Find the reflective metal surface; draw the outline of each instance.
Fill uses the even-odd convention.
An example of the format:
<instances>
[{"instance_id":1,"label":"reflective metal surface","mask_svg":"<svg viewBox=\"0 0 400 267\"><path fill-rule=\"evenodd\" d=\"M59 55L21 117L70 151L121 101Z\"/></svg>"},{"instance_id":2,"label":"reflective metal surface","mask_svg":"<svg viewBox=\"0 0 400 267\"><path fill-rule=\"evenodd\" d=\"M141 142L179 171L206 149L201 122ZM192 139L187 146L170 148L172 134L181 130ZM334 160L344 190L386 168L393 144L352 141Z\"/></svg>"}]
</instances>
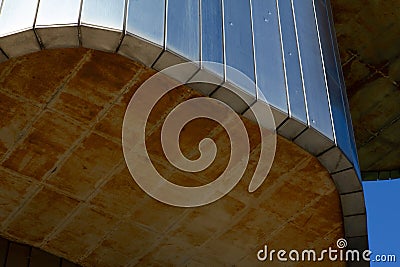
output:
<instances>
[{"instance_id":1,"label":"reflective metal surface","mask_svg":"<svg viewBox=\"0 0 400 267\"><path fill-rule=\"evenodd\" d=\"M84 0L82 5L81 22L80 20L81 25L91 25L97 28L103 28L122 31L124 22L125 4L125 0L116 0L112 1L104 0Z\"/></svg>"},{"instance_id":2,"label":"reflective metal surface","mask_svg":"<svg viewBox=\"0 0 400 267\"><path fill-rule=\"evenodd\" d=\"M126 29L127 33L135 35L159 45L163 47L164 41L164 31L165 9L165 0L130 0L128 3Z\"/></svg>"},{"instance_id":3,"label":"reflective metal surface","mask_svg":"<svg viewBox=\"0 0 400 267\"><path fill-rule=\"evenodd\" d=\"M38 2L38 0L3 0L0 18L0 37L19 32L33 28Z\"/></svg>"},{"instance_id":4,"label":"reflective metal surface","mask_svg":"<svg viewBox=\"0 0 400 267\"><path fill-rule=\"evenodd\" d=\"M287 105L286 86L285 82L283 56L281 50L280 26L276 0L252 0L252 10L254 37L254 43L257 85L264 95L268 103L278 108L282 111L287 113L288 109Z\"/></svg>"},{"instance_id":5,"label":"reflective metal surface","mask_svg":"<svg viewBox=\"0 0 400 267\"><path fill-rule=\"evenodd\" d=\"M81 46L120 54L158 70L183 62L203 60L224 63L217 69L210 68L205 64L193 63L175 79L185 81L203 76L215 81L219 85L192 84L194 88L204 94L222 100L239 113L251 118L247 110L249 106L262 110L268 102L273 113L278 133L293 141L318 158L331 174L340 195L362 191L357 155L345 88L335 36L330 5L329 1L313 0L298 1L292 0L117 0L40 0L3 0L0 16L0 61L48 48ZM366 226L363 201L357 192L351 202L344 196L342 203L345 214L345 225L346 237L366 238ZM260 87L258 93L252 83L237 81L229 70L229 66L239 69ZM357 203L356 207L351 206L353 202Z\"/></svg>"},{"instance_id":6,"label":"reflective metal surface","mask_svg":"<svg viewBox=\"0 0 400 267\"><path fill-rule=\"evenodd\" d=\"M200 59L200 41L199 0L167 0L167 23L166 44L166 48L190 60L197 61Z\"/></svg>"},{"instance_id":7,"label":"reflective metal surface","mask_svg":"<svg viewBox=\"0 0 400 267\"><path fill-rule=\"evenodd\" d=\"M44 26L59 26L74 25L78 25L78 21L80 12L81 2L80 0L60 0L56 1L52 0L41 0L39 6L37 14L36 22L35 24L36 28Z\"/></svg>"},{"instance_id":8,"label":"reflective metal surface","mask_svg":"<svg viewBox=\"0 0 400 267\"><path fill-rule=\"evenodd\" d=\"M302 77L302 73L299 58L296 33L291 2L290 0L278 0L280 22L282 39L282 44L287 92L288 96L289 112L290 116L306 124L307 124L307 117L303 84Z\"/></svg>"},{"instance_id":9,"label":"reflective metal surface","mask_svg":"<svg viewBox=\"0 0 400 267\"><path fill-rule=\"evenodd\" d=\"M292 1L293 10L297 31L299 48L301 60L307 104L309 119L309 124L324 135L332 140L334 140L331 118L330 109L325 80L325 75L322 62L317 29L312 1Z\"/></svg>"},{"instance_id":10,"label":"reflective metal surface","mask_svg":"<svg viewBox=\"0 0 400 267\"><path fill-rule=\"evenodd\" d=\"M255 81L253 48L250 3L249 1L224 0L224 26L225 54L226 64L242 72L252 80ZM237 81L228 68L226 71L226 79L231 82L243 88L251 94L256 95L255 89L251 83L247 84L241 84L243 81Z\"/></svg>"},{"instance_id":11,"label":"reflective metal surface","mask_svg":"<svg viewBox=\"0 0 400 267\"><path fill-rule=\"evenodd\" d=\"M206 61L215 62L223 64L224 63L223 54L223 31L222 24L223 26L222 14L222 4L221 0L200 0L201 8L201 60ZM216 67L219 65L207 65L206 63L202 66L211 70L215 73L222 77L224 76L224 71L223 67Z\"/></svg>"}]
</instances>

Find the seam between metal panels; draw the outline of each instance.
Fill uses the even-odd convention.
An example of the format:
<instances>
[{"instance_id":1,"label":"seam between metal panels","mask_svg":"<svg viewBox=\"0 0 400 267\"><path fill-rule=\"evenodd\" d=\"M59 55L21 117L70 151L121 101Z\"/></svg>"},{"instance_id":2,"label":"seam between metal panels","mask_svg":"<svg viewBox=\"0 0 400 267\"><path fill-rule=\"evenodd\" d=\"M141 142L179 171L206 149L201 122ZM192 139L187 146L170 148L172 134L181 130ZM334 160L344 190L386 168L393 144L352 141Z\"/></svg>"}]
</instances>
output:
<instances>
[{"instance_id":1,"label":"seam between metal panels","mask_svg":"<svg viewBox=\"0 0 400 267\"><path fill-rule=\"evenodd\" d=\"M346 123L346 127L348 130L347 135L348 135L350 148L354 154L355 151L353 151L356 147L353 143L355 139L353 130L353 126L351 120L349 122L348 113L348 105L346 105L348 102L346 94L346 88L343 78L342 65L338 62L339 56L338 54L339 50L338 45L336 41L336 37L332 23L333 23L333 19L331 11L331 5L329 0L325 4L325 8L326 16L328 19L328 25L330 37L331 38L332 50L334 56L335 66L338 76L340 90L340 94L342 101L342 107L344 111L345 119ZM358 156L356 152L356 157L355 159L358 163ZM350 125L351 129L349 129ZM329 3L329 8L328 6Z\"/></svg>"},{"instance_id":2,"label":"seam between metal panels","mask_svg":"<svg viewBox=\"0 0 400 267\"><path fill-rule=\"evenodd\" d=\"M199 53L200 69L202 68L203 54L203 47L202 43L203 35L202 31L203 29L202 16L202 0L199 0Z\"/></svg>"},{"instance_id":3,"label":"seam between metal panels","mask_svg":"<svg viewBox=\"0 0 400 267\"><path fill-rule=\"evenodd\" d=\"M3 8L3 7L5 0L1 0L0 7L0 15L1 15Z\"/></svg>"},{"instance_id":4,"label":"seam between metal panels","mask_svg":"<svg viewBox=\"0 0 400 267\"><path fill-rule=\"evenodd\" d=\"M36 22L38 14L40 2L40 0L38 0L37 7L36 5L36 10L34 18L34 21L32 27L35 37L38 43L41 50L44 49L44 46L38 34L37 35L36 26Z\"/></svg>"},{"instance_id":5,"label":"seam between metal panels","mask_svg":"<svg viewBox=\"0 0 400 267\"><path fill-rule=\"evenodd\" d=\"M331 40L333 44L333 48L335 57L337 72L338 70L339 80L343 102L344 109L346 117L347 124L346 126L351 129L349 131L350 145L353 151L354 159L358 165L358 154L354 153L357 149L355 142L354 130L349 109L344 106L349 107L344 78L342 66L340 63L340 54L335 32L334 25L333 17L330 0L326 0L325 6L327 14L329 21L329 27L331 35ZM339 60L339 62L336 61Z\"/></svg>"},{"instance_id":6,"label":"seam between metal panels","mask_svg":"<svg viewBox=\"0 0 400 267\"><path fill-rule=\"evenodd\" d=\"M291 4L292 13L292 17L294 24L294 28L296 39L296 43L298 54L299 64L301 77L302 83L302 87L304 99L305 107L306 111L306 115L307 125L309 126L311 125L310 122L308 105L307 96L306 97L305 86L304 77L302 61L300 48L299 43L298 32L297 27L296 16L295 14L293 0L290 0ZM293 140L297 138L301 133L300 134L293 139ZM304 132L307 128L303 131L301 132Z\"/></svg>"},{"instance_id":7,"label":"seam between metal panels","mask_svg":"<svg viewBox=\"0 0 400 267\"><path fill-rule=\"evenodd\" d=\"M82 40L81 23L82 15L83 5L83 1L85 0L81 0L80 3L79 13L78 18L78 27L77 25L78 31L78 40L79 46L82 46Z\"/></svg>"},{"instance_id":8,"label":"seam between metal panels","mask_svg":"<svg viewBox=\"0 0 400 267\"><path fill-rule=\"evenodd\" d=\"M165 6L164 23L164 50L167 50L167 42L168 26L168 12L169 0L165 0Z\"/></svg>"},{"instance_id":9,"label":"seam between metal panels","mask_svg":"<svg viewBox=\"0 0 400 267\"><path fill-rule=\"evenodd\" d=\"M124 2L125 2L124 6L123 23L122 32L120 38L119 43L116 49L115 48L115 52L116 54L119 50L125 37L126 33L126 29L128 14L129 0L125 0Z\"/></svg>"},{"instance_id":10,"label":"seam between metal panels","mask_svg":"<svg viewBox=\"0 0 400 267\"><path fill-rule=\"evenodd\" d=\"M312 0L313 11L314 15L314 19L316 27L318 41L322 67L323 71L325 85L325 89L328 102L329 114L330 114L331 124L333 135L333 140L336 145L338 145L337 140L336 133L336 129L334 124L333 117L331 102L330 97L328 85L326 74L326 70L325 66L324 57L322 49L322 47L320 35L318 21L316 13L315 2L316 1Z\"/></svg>"},{"instance_id":11,"label":"seam between metal panels","mask_svg":"<svg viewBox=\"0 0 400 267\"><path fill-rule=\"evenodd\" d=\"M280 13L279 8L279 0L275 0L277 13L278 23L278 27L280 39L281 54L283 71L284 75L285 87L287 103L286 102L287 108L287 114L290 119L292 115L292 114L290 102L289 90L286 65L285 58L285 53L283 45L283 37L282 30ZM282 124L283 123L277 127L278 129ZM287 120L286 118L284 122Z\"/></svg>"},{"instance_id":12,"label":"seam between metal panels","mask_svg":"<svg viewBox=\"0 0 400 267\"><path fill-rule=\"evenodd\" d=\"M253 9L252 0L249 0L250 19L251 36L252 40L252 48L253 62L253 66L255 90L255 100L257 101L259 98L259 92L257 74L257 61L255 53L256 53L255 48L255 39L254 28ZM265 100L267 102L268 102L266 98Z\"/></svg>"},{"instance_id":13,"label":"seam between metal panels","mask_svg":"<svg viewBox=\"0 0 400 267\"><path fill-rule=\"evenodd\" d=\"M226 58L226 45L225 47L226 39L225 20L225 9L224 0L221 0L221 8L222 26L222 40L223 58L223 82L222 84L226 82L227 80L226 74L227 70L226 65L227 67Z\"/></svg>"},{"instance_id":14,"label":"seam between metal panels","mask_svg":"<svg viewBox=\"0 0 400 267\"><path fill-rule=\"evenodd\" d=\"M164 22L163 27L164 29L162 50L155 60L151 65L150 67L153 69L156 64L160 59L165 52L166 51L167 35L167 29L168 5L168 0L165 0L164 3Z\"/></svg>"}]
</instances>

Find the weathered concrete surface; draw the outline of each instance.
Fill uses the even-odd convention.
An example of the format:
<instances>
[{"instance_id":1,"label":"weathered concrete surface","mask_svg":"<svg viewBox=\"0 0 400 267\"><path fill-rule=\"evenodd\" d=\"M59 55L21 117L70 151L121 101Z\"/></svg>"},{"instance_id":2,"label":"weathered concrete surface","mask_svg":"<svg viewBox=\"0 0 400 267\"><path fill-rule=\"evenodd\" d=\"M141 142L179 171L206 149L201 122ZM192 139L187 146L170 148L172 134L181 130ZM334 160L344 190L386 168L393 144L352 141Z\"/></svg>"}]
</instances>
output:
<instances>
[{"instance_id":1,"label":"weathered concrete surface","mask_svg":"<svg viewBox=\"0 0 400 267\"><path fill-rule=\"evenodd\" d=\"M232 192L217 202L197 209L175 208L155 201L139 189L126 168L121 149L121 130L124 111L132 95L141 83L155 72L119 56L83 49L61 49L44 51L8 61L0 65L0 126L0 235L36 246L49 252L86 266L121 266L140 265L164 266L168 265L207 266L223 265L257 266L256 252L266 244L272 249L324 249L335 244L336 240L343 236L343 224L339 198L335 186L328 173L316 159L289 141L279 137L275 161L267 179L256 193L248 194L247 188L258 158L259 148L258 127L251 122L244 120L249 133L252 153L245 176ZM208 120L195 120L185 127L180 140L184 154L193 159L198 156L197 145L201 138L208 136L215 140L219 149L217 159L209 169L195 175L175 170L162 155L159 135L161 123L170 110L180 102L200 95L187 88L181 86L163 98L152 112L147 128L148 150L159 172L175 183L194 186L215 179L228 162L229 139L220 126ZM344 266L344 263L325 262L320 266Z\"/></svg>"},{"instance_id":2,"label":"weathered concrete surface","mask_svg":"<svg viewBox=\"0 0 400 267\"><path fill-rule=\"evenodd\" d=\"M355 1L341 0L332 0L332 5L336 31L344 71L359 157L360 164L363 171L382 170L392 170L400 168L400 42L400 1L394 0Z\"/></svg>"}]
</instances>

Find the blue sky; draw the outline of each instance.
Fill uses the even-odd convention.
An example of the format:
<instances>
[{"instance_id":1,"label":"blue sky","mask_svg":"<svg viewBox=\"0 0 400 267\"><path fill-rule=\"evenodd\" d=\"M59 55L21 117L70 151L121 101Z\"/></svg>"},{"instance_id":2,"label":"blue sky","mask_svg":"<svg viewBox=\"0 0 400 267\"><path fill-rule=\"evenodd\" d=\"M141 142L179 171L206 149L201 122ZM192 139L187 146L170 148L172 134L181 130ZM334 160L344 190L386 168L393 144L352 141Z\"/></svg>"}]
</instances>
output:
<instances>
[{"instance_id":1,"label":"blue sky","mask_svg":"<svg viewBox=\"0 0 400 267\"><path fill-rule=\"evenodd\" d=\"M399 207L400 203L400 179L395 180L379 181L369 181L363 183L367 211L368 225L368 230L370 250L375 254L395 254L397 263L385 263L371 262L371 267L380 266L400 266L400 211Z\"/></svg>"}]
</instances>

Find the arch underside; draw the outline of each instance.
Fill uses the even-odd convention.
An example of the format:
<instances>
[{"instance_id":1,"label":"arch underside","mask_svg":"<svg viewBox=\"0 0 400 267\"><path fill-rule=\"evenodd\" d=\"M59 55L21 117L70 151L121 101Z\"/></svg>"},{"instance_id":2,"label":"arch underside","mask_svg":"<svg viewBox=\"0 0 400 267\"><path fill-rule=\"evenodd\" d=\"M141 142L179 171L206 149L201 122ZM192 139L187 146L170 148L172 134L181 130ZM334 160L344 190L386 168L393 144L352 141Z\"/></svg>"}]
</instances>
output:
<instances>
[{"instance_id":1,"label":"arch underside","mask_svg":"<svg viewBox=\"0 0 400 267\"><path fill-rule=\"evenodd\" d=\"M7 238L35 246L85 266L107 266L145 264L161 265L170 264L236 264L241 267L259 264L255 253L266 244L271 248L300 249L314 248L320 250L335 245L337 239L345 236L339 193L329 173L316 158L295 144L279 136L276 155L271 171L263 185L253 194L248 193L247 188L258 158L259 148L258 126L242 116L250 137L251 151L250 161L243 179L227 196L212 204L194 209L187 209L168 206L153 200L138 188L126 167L121 150L121 131L123 115L131 96L141 83L156 72L152 69L117 55L82 48L46 50L9 60L0 65L1 123L0 144L1 160L0 173L0 217L1 221L0 234ZM179 87L162 99L152 113L147 126L148 151L159 172L175 183L186 185L200 185L216 178L226 165L229 154L229 140L221 127L208 120L195 120L185 127L180 139L183 152L189 157L196 158L198 141L208 136L215 140L221 153L209 169L197 174L187 174L174 169L163 156L159 142L160 127L169 110L183 101L202 95L187 87ZM327 262L329 266L343 266L343 262Z\"/></svg>"}]
</instances>

